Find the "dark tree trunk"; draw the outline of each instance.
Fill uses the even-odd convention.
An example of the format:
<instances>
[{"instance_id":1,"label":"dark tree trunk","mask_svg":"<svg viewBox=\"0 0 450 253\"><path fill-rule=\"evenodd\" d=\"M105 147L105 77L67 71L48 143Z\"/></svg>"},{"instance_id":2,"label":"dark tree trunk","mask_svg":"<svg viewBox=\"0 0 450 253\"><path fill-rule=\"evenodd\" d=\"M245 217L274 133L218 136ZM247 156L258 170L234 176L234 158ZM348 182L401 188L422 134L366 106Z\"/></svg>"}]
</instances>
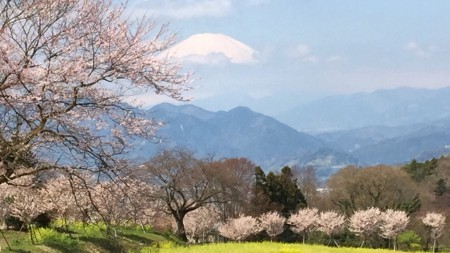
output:
<instances>
[{"instance_id":1,"label":"dark tree trunk","mask_svg":"<svg viewBox=\"0 0 450 253\"><path fill-rule=\"evenodd\" d=\"M177 214L179 215L174 215L174 216L176 223L177 228L176 233L175 233L178 238L183 241L186 242L188 241L187 238L185 229L183 221L184 219L185 214Z\"/></svg>"}]
</instances>

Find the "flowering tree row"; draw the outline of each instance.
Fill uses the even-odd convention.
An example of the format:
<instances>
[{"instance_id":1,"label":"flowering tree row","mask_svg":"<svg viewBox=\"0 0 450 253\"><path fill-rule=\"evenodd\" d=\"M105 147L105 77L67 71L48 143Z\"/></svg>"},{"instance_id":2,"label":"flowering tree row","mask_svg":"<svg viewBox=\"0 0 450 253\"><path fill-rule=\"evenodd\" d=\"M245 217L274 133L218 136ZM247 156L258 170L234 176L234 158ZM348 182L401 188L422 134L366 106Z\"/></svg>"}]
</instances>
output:
<instances>
[{"instance_id":1,"label":"flowering tree row","mask_svg":"<svg viewBox=\"0 0 450 253\"><path fill-rule=\"evenodd\" d=\"M251 235L265 231L271 239L282 233L287 225L292 231L301 235L304 243L308 232L315 230L320 231L329 237L330 242L332 241L338 246L337 242L332 238L335 234L344 229L346 225L350 231L362 239L361 247L363 247L367 239L371 236L380 236L393 242L394 251L396 248L396 239L399 234L406 229L410 219L404 211L395 210L389 209L383 212L377 208L371 208L355 212L348 220L345 216L334 211L320 212L316 209L305 208L300 210L292 215L287 219L275 212L266 213L257 218L249 216L241 216L237 218L229 220L219 226L218 230L221 235L232 240L239 241L245 240ZM431 238L434 240L433 249L436 247L436 241L441 235L445 222L445 218L442 214L430 212L421 218L424 225L429 229Z\"/></svg>"},{"instance_id":2,"label":"flowering tree row","mask_svg":"<svg viewBox=\"0 0 450 253\"><path fill-rule=\"evenodd\" d=\"M67 220L81 220L87 222L96 222L100 221L110 224L133 224L157 226L156 222L161 220L162 213L157 210L161 206L159 202L153 198L154 187L130 178L122 178L116 181L97 182L89 177L67 178L69 177L61 175L45 182L35 181L30 177L24 177L13 181L9 184L0 184L0 221L9 216L15 217L21 220L30 232L30 237L34 243L31 224L33 219L41 214L46 213L67 223Z\"/></svg>"}]
</instances>

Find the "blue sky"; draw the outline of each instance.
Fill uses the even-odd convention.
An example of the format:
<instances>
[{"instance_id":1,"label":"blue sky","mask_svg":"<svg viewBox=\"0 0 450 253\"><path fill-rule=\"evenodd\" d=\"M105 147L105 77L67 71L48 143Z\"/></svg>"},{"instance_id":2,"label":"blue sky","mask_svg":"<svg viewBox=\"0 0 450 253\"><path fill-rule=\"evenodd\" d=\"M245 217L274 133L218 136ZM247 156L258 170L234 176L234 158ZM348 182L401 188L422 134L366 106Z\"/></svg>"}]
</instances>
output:
<instances>
[{"instance_id":1,"label":"blue sky","mask_svg":"<svg viewBox=\"0 0 450 253\"><path fill-rule=\"evenodd\" d=\"M216 53L204 57L214 57L215 61L194 61L187 57L179 57L186 69L195 72L193 84L195 88L186 95L194 98L193 103L211 110L227 110L240 105L248 106L257 111L274 115L323 96L404 87L440 88L450 85L450 1L380 0L241 0L128 0L131 14L137 16L145 14L155 19L160 23L170 23L170 29L178 34L180 43L194 35L203 34L221 34L240 42L254 50L254 61L247 63L234 63L224 55L221 59ZM148 95L143 97L145 104L150 105L160 102L161 98Z\"/></svg>"}]
</instances>

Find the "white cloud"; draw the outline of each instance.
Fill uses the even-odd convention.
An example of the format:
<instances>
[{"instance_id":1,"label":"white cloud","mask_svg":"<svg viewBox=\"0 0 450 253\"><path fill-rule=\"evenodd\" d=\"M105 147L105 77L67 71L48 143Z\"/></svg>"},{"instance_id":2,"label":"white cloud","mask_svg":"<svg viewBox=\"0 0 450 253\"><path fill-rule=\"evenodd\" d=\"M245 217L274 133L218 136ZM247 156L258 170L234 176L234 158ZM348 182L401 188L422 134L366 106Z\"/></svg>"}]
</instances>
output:
<instances>
[{"instance_id":1,"label":"white cloud","mask_svg":"<svg viewBox=\"0 0 450 253\"><path fill-rule=\"evenodd\" d=\"M416 57L421 58L429 58L434 53L435 49L433 46L423 47L425 46L420 45L416 42L414 41L410 41L412 42L408 42L404 47L404 49L413 53Z\"/></svg>"},{"instance_id":2,"label":"white cloud","mask_svg":"<svg viewBox=\"0 0 450 253\"><path fill-rule=\"evenodd\" d=\"M301 61L314 64L319 62L321 60L316 55L312 54L311 50L309 45L305 44L299 44L293 49L288 52L289 56L295 58L300 59Z\"/></svg>"},{"instance_id":3,"label":"white cloud","mask_svg":"<svg viewBox=\"0 0 450 253\"><path fill-rule=\"evenodd\" d=\"M186 61L201 64L215 64L225 62L229 62L235 64L248 64L257 62L255 58L256 51L243 43L223 34L216 34L206 33L204 34L199 34L193 35L169 49L167 53L170 57L179 58L184 61Z\"/></svg>"},{"instance_id":4,"label":"white cloud","mask_svg":"<svg viewBox=\"0 0 450 253\"><path fill-rule=\"evenodd\" d=\"M197 17L218 17L227 15L232 9L232 0L154 0L150 1L144 0L134 0L130 5L132 14L138 16L148 15L155 16L163 16L180 19L187 19Z\"/></svg>"}]
</instances>

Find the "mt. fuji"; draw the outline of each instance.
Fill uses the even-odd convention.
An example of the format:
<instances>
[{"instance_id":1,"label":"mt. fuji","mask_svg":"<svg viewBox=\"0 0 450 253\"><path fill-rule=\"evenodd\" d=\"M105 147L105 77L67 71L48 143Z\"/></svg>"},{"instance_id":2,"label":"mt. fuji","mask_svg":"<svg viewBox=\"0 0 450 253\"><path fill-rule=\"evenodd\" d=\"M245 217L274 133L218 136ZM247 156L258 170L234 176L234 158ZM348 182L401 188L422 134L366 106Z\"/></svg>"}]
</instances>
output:
<instances>
[{"instance_id":1,"label":"mt. fuji","mask_svg":"<svg viewBox=\"0 0 450 253\"><path fill-rule=\"evenodd\" d=\"M191 36L177 44L168 50L168 55L175 58L180 58L183 60L195 63L204 64L213 64L224 60L234 64L247 64L256 62L255 56L256 52L252 48L241 42L223 34L204 33L202 34L196 34Z\"/></svg>"}]
</instances>

